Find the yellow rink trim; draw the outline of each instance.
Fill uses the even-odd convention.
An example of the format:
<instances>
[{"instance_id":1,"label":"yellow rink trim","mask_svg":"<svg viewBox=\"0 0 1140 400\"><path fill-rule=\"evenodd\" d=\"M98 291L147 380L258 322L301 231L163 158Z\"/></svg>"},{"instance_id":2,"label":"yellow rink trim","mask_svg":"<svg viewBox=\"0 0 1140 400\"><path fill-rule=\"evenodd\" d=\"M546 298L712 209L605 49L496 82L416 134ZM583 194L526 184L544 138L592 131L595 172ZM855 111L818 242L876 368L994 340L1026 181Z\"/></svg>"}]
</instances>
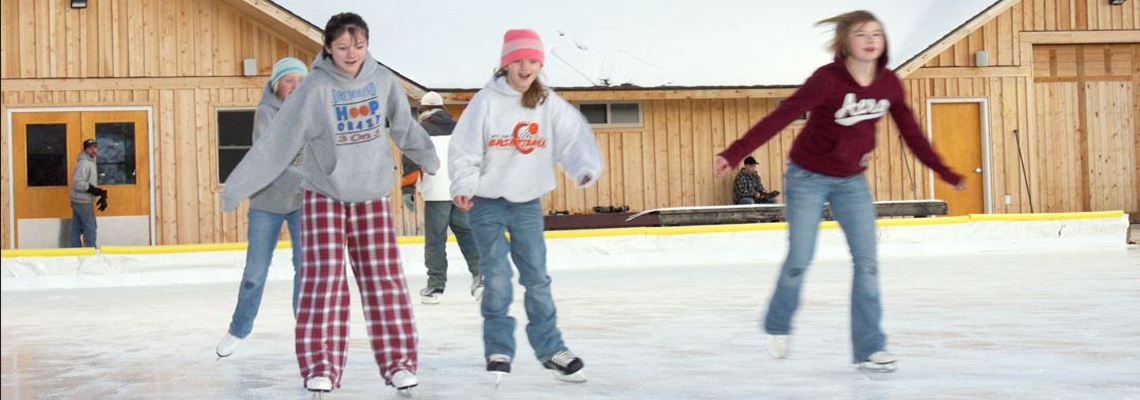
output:
<instances>
[{"instance_id":1,"label":"yellow rink trim","mask_svg":"<svg viewBox=\"0 0 1140 400\"><path fill-rule=\"evenodd\" d=\"M787 222L711 225L665 227L638 227L548 231L543 234L545 238L602 237L640 235L665 235L783 230L787 229ZM952 224L987 221L1035 221L1077 219L1090 219L1123 217L1125 213L1121 210L1110 211L1059 213L1013 214L973 214L966 216L894 219L877 219L877 226L910 226ZM230 243L141 246L101 246L99 252L105 254L145 254L243 250L247 248L247 242ZM15 257L72 256L95 255L95 248L65 248L63 249L24 249L0 250L0 257L6 258ZM402 236L397 238L398 244L421 244L425 242L424 236ZM835 229L840 226L834 221L825 221L820 224L821 229ZM291 248L291 241L278 241L277 248ZM449 234L448 241L455 241L455 237Z\"/></svg>"},{"instance_id":2,"label":"yellow rink trim","mask_svg":"<svg viewBox=\"0 0 1140 400\"><path fill-rule=\"evenodd\" d=\"M1015 214L972 214L969 216L972 221L1021 221L1044 220L1083 219L1121 217L1125 215L1124 211L1120 210L1112 211L1086 212L1058 213Z\"/></svg>"},{"instance_id":3,"label":"yellow rink trim","mask_svg":"<svg viewBox=\"0 0 1140 400\"><path fill-rule=\"evenodd\" d=\"M42 249L6 249L0 250L0 258L19 257L35 257L58 256L79 256L94 255L96 252L94 248L88 247L84 248Z\"/></svg>"}]
</instances>

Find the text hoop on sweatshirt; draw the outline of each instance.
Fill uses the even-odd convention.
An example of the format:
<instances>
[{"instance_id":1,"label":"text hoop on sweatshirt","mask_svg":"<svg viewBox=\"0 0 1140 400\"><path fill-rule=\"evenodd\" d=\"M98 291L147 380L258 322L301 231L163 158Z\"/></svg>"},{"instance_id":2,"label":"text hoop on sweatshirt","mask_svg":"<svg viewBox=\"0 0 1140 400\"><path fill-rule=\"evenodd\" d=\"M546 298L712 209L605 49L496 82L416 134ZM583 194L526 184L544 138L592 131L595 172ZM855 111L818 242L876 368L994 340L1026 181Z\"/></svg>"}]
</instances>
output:
<instances>
[{"instance_id":1,"label":"text hoop on sweatshirt","mask_svg":"<svg viewBox=\"0 0 1140 400\"><path fill-rule=\"evenodd\" d=\"M333 111L336 118L336 145L350 145L368 142L384 136L380 130L383 126L384 117L375 84L371 83L361 88L346 90L331 89Z\"/></svg>"}]
</instances>

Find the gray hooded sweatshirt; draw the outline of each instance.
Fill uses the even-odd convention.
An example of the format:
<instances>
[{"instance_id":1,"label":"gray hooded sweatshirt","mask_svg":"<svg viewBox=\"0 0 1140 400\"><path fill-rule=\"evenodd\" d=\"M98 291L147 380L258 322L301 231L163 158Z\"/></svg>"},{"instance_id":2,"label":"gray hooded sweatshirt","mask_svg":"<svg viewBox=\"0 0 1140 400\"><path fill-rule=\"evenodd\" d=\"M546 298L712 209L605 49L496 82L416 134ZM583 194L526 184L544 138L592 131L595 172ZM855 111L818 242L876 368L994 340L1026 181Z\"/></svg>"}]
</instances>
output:
<instances>
[{"instance_id":1,"label":"gray hooded sweatshirt","mask_svg":"<svg viewBox=\"0 0 1140 400\"><path fill-rule=\"evenodd\" d=\"M72 179L72 183L69 198L72 203L87 204L94 202L95 196L87 192L90 186L97 185L97 167L95 159L83 151L78 154L77 163Z\"/></svg>"},{"instance_id":2,"label":"gray hooded sweatshirt","mask_svg":"<svg viewBox=\"0 0 1140 400\"><path fill-rule=\"evenodd\" d=\"M314 64L312 71L284 103L268 129L271 134L256 142L229 177L223 195L223 211L233 210L241 200L261 190L278 178L294 159L294 155L303 148L302 188L322 194L338 201L351 203L375 200L387 196L395 183L396 167L389 144L389 137L402 152L424 168L427 173L434 174L440 164L428 135L411 115L406 93L393 73L367 55L356 78L341 74L329 58L320 57Z\"/></svg>"},{"instance_id":3,"label":"gray hooded sweatshirt","mask_svg":"<svg viewBox=\"0 0 1140 400\"><path fill-rule=\"evenodd\" d=\"M301 208L301 187L302 177L300 166L304 154L298 153L291 163L279 177L266 187L252 195L250 202L250 208L279 214L288 214ZM267 84L264 90L256 112L252 135L252 140L254 144L271 134L268 130L275 116L281 107L282 102L273 91L271 86Z\"/></svg>"}]
</instances>

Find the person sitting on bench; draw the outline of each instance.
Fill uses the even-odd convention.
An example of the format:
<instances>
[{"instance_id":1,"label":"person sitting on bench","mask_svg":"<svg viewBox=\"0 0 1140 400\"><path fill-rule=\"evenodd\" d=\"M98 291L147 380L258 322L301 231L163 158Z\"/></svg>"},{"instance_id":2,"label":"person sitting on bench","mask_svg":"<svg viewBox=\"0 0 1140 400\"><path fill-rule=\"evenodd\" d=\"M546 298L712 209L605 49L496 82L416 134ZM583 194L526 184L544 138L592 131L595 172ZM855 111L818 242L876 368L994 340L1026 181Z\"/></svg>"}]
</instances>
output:
<instances>
[{"instance_id":1,"label":"person sitting on bench","mask_svg":"<svg viewBox=\"0 0 1140 400\"><path fill-rule=\"evenodd\" d=\"M758 162L752 157L747 157L744 161L744 165L735 178L734 185L734 204L740 205L749 204L770 204L775 202L775 198L779 193L778 191L766 192L760 176L757 171Z\"/></svg>"}]
</instances>

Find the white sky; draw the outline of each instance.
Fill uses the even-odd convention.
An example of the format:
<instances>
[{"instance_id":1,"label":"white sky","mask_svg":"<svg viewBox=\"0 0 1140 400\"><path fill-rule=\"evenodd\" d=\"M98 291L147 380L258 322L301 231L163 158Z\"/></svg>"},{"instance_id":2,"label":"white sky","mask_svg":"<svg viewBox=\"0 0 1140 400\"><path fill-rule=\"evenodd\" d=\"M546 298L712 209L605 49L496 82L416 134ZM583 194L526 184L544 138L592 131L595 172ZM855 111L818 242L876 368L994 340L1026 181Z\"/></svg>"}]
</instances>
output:
<instances>
[{"instance_id":1,"label":"white sky","mask_svg":"<svg viewBox=\"0 0 1140 400\"><path fill-rule=\"evenodd\" d=\"M370 26L373 57L428 88L475 88L483 86L497 65L503 32L513 28L531 28L539 32L547 48L545 71L547 83L559 87L595 85L608 78L611 84L633 83L644 86L798 85L817 67L831 60L824 46L831 35L830 29L813 27L814 22L859 7L873 12L884 22L890 42L891 66L897 66L995 2L991 0L864 0L853 5L851 1L819 0L788 2L737 0L578 0L572 2L537 0L523 2L499 0L470 1L448 0L418 2L338 0L275 0L278 4L322 28L332 14L345 11L360 13Z\"/></svg>"}]
</instances>

